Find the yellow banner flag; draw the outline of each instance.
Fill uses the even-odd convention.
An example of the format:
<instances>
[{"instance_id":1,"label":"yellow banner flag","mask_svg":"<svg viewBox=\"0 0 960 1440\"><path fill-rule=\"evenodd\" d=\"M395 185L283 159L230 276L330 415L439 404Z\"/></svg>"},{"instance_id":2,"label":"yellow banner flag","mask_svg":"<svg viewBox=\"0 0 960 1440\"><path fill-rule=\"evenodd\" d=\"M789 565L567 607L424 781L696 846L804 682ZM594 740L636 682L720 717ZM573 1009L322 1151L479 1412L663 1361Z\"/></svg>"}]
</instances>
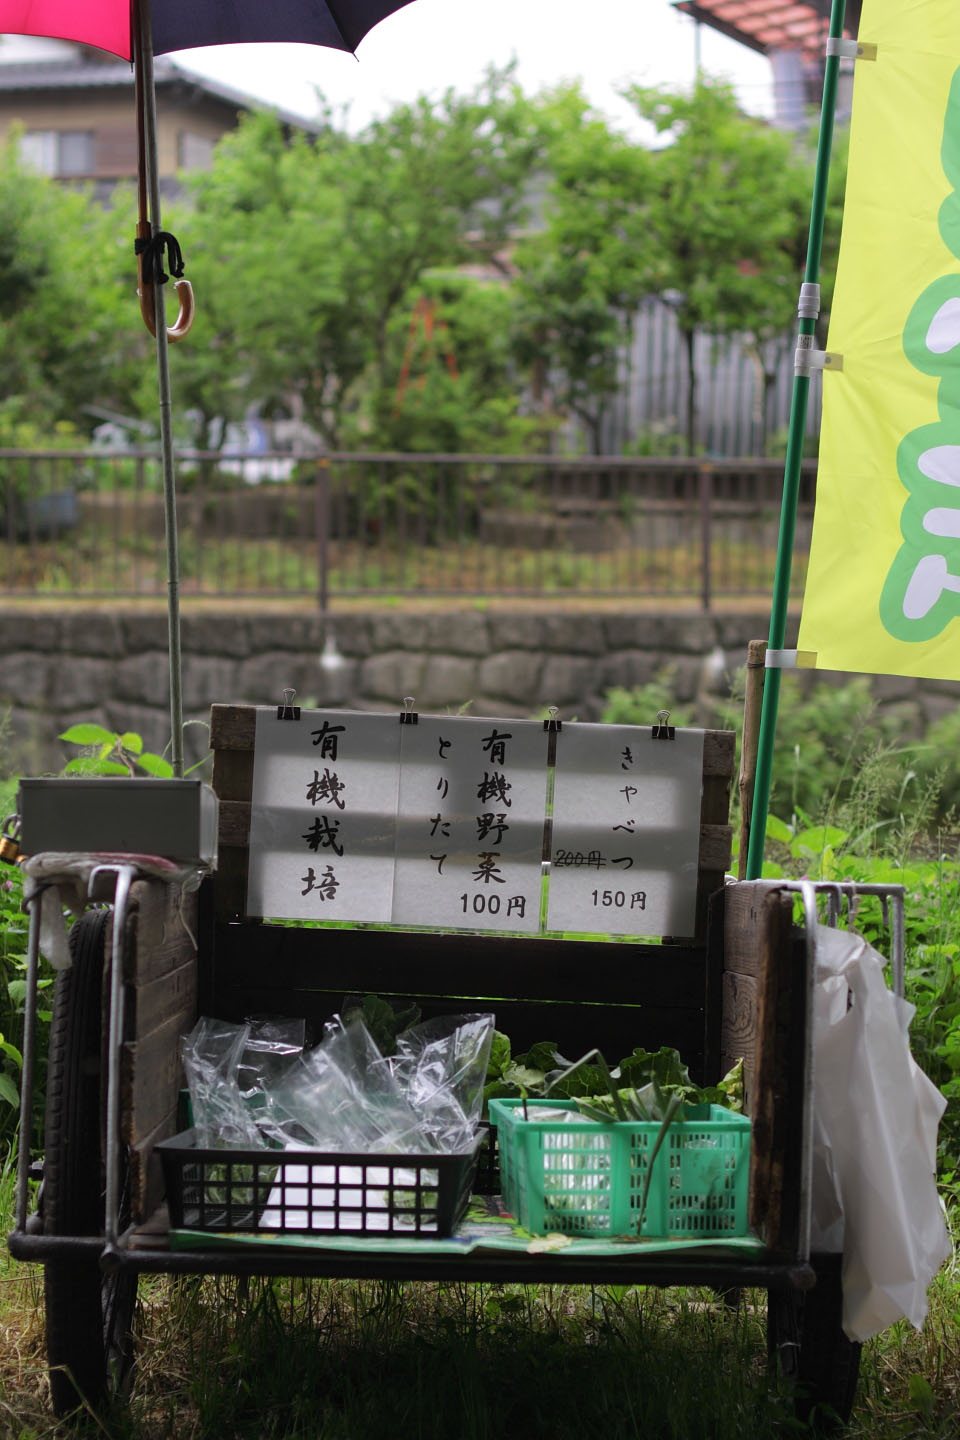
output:
<instances>
[{"instance_id":1,"label":"yellow banner flag","mask_svg":"<svg viewBox=\"0 0 960 1440\"><path fill-rule=\"evenodd\" d=\"M842 370L825 371L816 511L798 646L816 653L816 667L960 680L960 6L956 0L864 0L859 40L876 46L876 59L857 59L843 230L827 349L842 356Z\"/></svg>"}]
</instances>

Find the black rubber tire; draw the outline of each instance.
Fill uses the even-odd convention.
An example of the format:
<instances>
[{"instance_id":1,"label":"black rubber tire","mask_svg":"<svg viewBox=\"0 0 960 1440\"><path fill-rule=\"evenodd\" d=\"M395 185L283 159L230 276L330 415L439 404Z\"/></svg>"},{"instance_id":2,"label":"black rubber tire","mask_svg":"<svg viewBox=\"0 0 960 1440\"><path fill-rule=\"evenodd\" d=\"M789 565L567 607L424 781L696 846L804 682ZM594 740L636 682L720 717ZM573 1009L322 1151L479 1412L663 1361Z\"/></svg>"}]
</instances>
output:
<instances>
[{"instance_id":1,"label":"black rubber tire","mask_svg":"<svg viewBox=\"0 0 960 1440\"><path fill-rule=\"evenodd\" d=\"M833 1434L848 1422L855 1402L862 1345L847 1338L842 1328L841 1256L814 1257L817 1285L806 1292L789 1289L768 1291L768 1368L792 1386L796 1415L818 1434Z\"/></svg>"},{"instance_id":2,"label":"black rubber tire","mask_svg":"<svg viewBox=\"0 0 960 1440\"><path fill-rule=\"evenodd\" d=\"M43 1227L47 1235L82 1236L103 1234L105 1127L102 1004L107 911L86 913L70 931L71 967L58 975L54 995L48 1058L43 1191ZM45 1267L46 1338L52 1405L58 1417L99 1407L123 1386L132 1360L132 1321L136 1302L137 1276L126 1271L103 1275L95 1257L50 1260Z\"/></svg>"}]
</instances>

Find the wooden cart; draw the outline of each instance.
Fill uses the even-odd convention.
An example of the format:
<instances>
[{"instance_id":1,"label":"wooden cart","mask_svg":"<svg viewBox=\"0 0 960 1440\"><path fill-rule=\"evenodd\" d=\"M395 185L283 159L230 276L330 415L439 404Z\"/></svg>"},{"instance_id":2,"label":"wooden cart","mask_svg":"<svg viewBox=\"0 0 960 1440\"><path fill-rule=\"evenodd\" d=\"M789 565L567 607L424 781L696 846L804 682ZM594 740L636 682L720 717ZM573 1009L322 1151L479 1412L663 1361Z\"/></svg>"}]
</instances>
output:
<instances>
[{"instance_id":1,"label":"wooden cart","mask_svg":"<svg viewBox=\"0 0 960 1440\"><path fill-rule=\"evenodd\" d=\"M17 1225L8 1243L13 1256L45 1264L47 1345L54 1407L65 1415L82 1395L94 1404L103 1398L130 1356L129 1331L139 1272L176 1272L456 1280L767 1288L771 1364L798 1382L798 1405L823 1415L848 1416L857 1379L859 1348L842 1333L839 1257L810 1254L811 1049L807 1024L811 979L811 936L794 923L796 896L778 882L723 883L730 852L728 802L734 762L734 734L705 733L696 936L653 944L458 933L453 966L450 935L367 929L322 930L247 920L245 908L255 709L215 705L212 712L213 784L219 798L219 865L197 895L140 875L135 858L102 868L94 881L103 908L90 911L71 930L73 963L56 981L47 1075L46 1150L38 1210L27 1215L27 1156L21 1156ZM527 1253L395 1254L369 1239L360 1253L325 1249L172 1249L156 1142L175 1133L182 1081L178 1043L200 1013L234 1021L262 1012L304 1017L315 1028L340 1008L346 993L416 1001L425 1017L479 1008L470 977L482 977L483 992L496 996L497 1023L520 1049L549 1034L565 1054L588 1034L614 1059L635 1047L676 1046L700 1082L713 1083L739 1056L745 1059L746 1108L752 1119L749 1223L763 1245L747 1258L722 1246L644 1255L635 1244L622 1256L591 1257ZM34 940L28 999L28 1051L37 972ZM816 920L816 902L806 889L807 921ZM24 1101L30 1106L28 1052Z\"/></svg>"}]
</instances>

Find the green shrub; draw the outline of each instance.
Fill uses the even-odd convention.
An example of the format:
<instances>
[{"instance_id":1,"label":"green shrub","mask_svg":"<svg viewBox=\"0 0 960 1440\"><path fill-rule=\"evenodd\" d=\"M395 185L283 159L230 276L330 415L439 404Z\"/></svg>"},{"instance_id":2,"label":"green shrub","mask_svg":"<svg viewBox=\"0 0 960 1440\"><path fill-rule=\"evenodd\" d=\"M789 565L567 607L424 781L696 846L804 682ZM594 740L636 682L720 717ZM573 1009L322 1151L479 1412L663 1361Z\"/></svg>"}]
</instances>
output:
<instances>
[{"instance_id":1,"label":"green shrub","mask_svg":"<svg viewBox=\"0 0 960 1440\"><path fill-rule=\"evenodd\" d=\"M881 706L872 698L868 677L856 677L840 687L820 681L804 696L796 676L783 676L771 784L770 808L773 813L796 817L806 823L836 823L857 833L871 824L899 825L909 812L928 831L944 824L960 801L960 772L947 770L945 758L960 754L960 709L933 724L925 736L920 731L919 708L913 704ZM608 690L602 720L609 723L651 724L659 709L670 709L673 724L699 723L739 732L742 724L744 669L731 676L726 695L702 695L696 705L675 704L672 672L668 667L646 685ZM904 731L913 738L903 743Z\"/></svg>"}]
</instances>

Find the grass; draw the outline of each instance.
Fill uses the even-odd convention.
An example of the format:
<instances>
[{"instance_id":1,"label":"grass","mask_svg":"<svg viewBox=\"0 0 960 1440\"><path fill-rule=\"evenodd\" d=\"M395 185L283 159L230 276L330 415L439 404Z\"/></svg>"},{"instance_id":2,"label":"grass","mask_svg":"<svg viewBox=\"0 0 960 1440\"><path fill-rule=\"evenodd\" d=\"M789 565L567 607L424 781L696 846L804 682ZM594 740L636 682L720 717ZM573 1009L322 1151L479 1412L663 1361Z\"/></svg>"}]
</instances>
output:
<instances>
[{"instance_id":1,"label":"grass","mask_svg":"<svg viewBox=\"0 0 960 1440\"><path fill-rule=\"evenodd\" d=\"M137 1316L138 1362L127 1402L92 1420L85 1432L117 1440L308 1437L312 1440L495 1440L516 1435L532 1440L581 1440L590 1433L606 1440L763 1440L806 1433L792 1420L785 1392L766 1375L764 1291L744 1291L736 1307L726 1306L710 1291L621 1287L520 1286L141 1276ZM960 1264L955 1257L930 1286L930 1314L921 1333L900 1322L865 1345L858 1401L847 1437L857 1440L956 1440L960 1397ZM43 1337L42 1272L4 1256L0 1261L0 1437L36 1440L59 1433L49 1408ZM13 1179L9 1165L0 1179L0 1205L6 1229L12 1221Z\"/></svg>"},{"instance_id":2,"label":"grass","mask_svg":"<svg viewBox=\"0 0 960 1440\"><path fill-rule=\"evenodd\" d=\"M546 1440L634 1440L770 1440L804 1433L791 1418L785 1393L766 1376L764 1291L746 1291L736 1309L723 1306L710 1291L478 1285L142 1278L138 1318L139 1357L128 1405L99 1419L89 1432L122 1440L301 1437L317 1440ZM865 1345L857 1402L847 1440L958 1440L960 1405L960 1261L956 1255L930 1285L928 1319L919 1334L902 1321ZM0 1437L33 1440L58 1433L48 1403L44 1358L41 1272L0 1257ZM907 949L914 975L930 969L937 1006L960 981L956 937L960 916L960 872L930 860L910 865ZM920 995L913 1038L955 1055L952 1022ZM808 870L835 857L810 850L812 831L784 826L783 859ZM10 1226L12 1186L9 1172L0 1177L0 1217ZM867 861L843 854L841 875ZM957 1217L957 1172L949 1189Z\"/></svg>"},{"instance_id":3,"label":"grass","mask_svg":"<svg viewBox=\"0 0 960 1440\"><path fill-rule=\"evenodd\" d=\"M484 543L470 538L441 545L418 545L414 539L331 541L327 557L327 590L336 597L376 594L418 595L591 594L653 595L662 598L700 595L702 586L698 537L693 532L680 542L660 542L652 531L643 543L579 552L556 546ZM10 595L118 594L144 596L165 594L164 548L162 538L137 538L85 526L56 543L0 547L0 590ZM247 594L317 594L320 581L316 545L311 535L238 538L216 533L202 535L184 522L179 541L183 596ZM769 594L774 565L773 547L744 541L716 542L711 557L711 582L714 595ZM797 563L794 587L802 590L803 564Z\"/></svg>"},{"instance_id":4,"label":"grass","mask_svg":"<svg viewBox=\"0 0 960 1440\"><path fill-rule=\"evenodd\" d=\"M101 1417L98 1433L121 1440L302 1436L317 1440L390 1440L403 1435L425 1440L494 1440L515 1435L546 1440L580 1440L588 1433L614 1440L645 1436L690 1440L759 1440L798 1434L785 1395L765 1374L765 1293L746 1291L737 1309L727 1309L711 1292L615 1287L604 1289L384 1282L242 1281L232 1277L177 1280L148 1277L141 1281L139 1363L127 1405ZM858 1403L847 1434L851 1440L955 1440L960 1393L959 1295L957 1273L944 1272L931 1289L931 1314L921 1334L899 1324L865 1346ZM54 1433L46 1398L38 1272L10 1265L0 1280L0 1433L23 1440Z\"/></svg>"}]
</instances>

